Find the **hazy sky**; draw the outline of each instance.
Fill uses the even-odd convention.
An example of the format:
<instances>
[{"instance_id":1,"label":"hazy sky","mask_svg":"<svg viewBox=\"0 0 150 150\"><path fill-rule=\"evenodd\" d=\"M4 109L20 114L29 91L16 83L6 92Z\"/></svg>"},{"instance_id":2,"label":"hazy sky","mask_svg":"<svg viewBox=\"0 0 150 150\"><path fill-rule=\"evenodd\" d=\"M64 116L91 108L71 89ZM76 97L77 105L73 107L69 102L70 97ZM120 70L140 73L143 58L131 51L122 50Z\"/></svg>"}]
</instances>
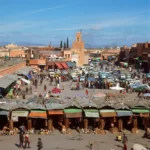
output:
<instances>
[{"instance_id":1,"label":"hazy sky","mask_svg":"<svg viewBox=\"0 0 150 150\"><path fill-rule=\"evenodd\" d=\"M2 0L0 4L0 41L13 42L11 43L22 42L27 42L45 44L49 45L50 40L53 45L59 45L60 41L61 40L65 41L68 36L71 44L75 38L75 34L78 30L82 29L83 37L85 43L93 45L109 45L113 44L120 45L131 45L132 43L150 41L150 0L75 0L11 0Z\"/></svg>"}]
</instances>

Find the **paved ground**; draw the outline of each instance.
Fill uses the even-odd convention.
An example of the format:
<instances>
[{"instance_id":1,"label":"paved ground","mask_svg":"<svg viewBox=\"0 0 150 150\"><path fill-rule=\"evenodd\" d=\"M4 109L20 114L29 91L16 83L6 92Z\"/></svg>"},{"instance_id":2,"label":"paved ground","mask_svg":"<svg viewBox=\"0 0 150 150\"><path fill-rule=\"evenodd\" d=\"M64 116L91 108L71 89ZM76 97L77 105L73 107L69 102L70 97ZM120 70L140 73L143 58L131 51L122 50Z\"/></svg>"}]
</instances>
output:
<instances>
[{"instance_id":1,"label":"paved ground","mask_svg":"<svg viewBox=\"0 0 150 150\"><path fill-rule=\"evenodd\" d=\"M43 150L90 150L89 145L89 141L93 141L95 146L95 150L122 150L122 146L123 146L122 142L119 142L115 141L115 137L116 135L109 133L108 133L105 135L98 135L92 134L86 135L88 134L83 135L84 139L80 141L78 140L73 140L72 141L71 136L62 134L55 130L53 135L30 135L31 143L31 148L32 150L36 150L37 149L36 144L37 146L37 141L38 137L41 137L43 144L44 145ZM20 149L17 147L19 136L17 135L13 135L15 136L0 136L0 142L1 150L13 150ZM142 144L146 147L150 149L150 140L146 139L142 139L141 137L143 134L143 132L141 131L137 134L127 134L128 138L128 144L127 142L128 148L128 150L130 150L132 146L134 143L138 143ZM75 135L77 134L74 130L73 133Z\"/></svg>"},{"instance_id":2,"label":"paved ground","mask_svg":"<svg viewBox=\"0 0 150 150\"><path fill-rule=\"evenodd\" d=\"M109 133L109 132L105 135L98 135L92 134L86 135L88 134L82 135L84 136L84 140L80 141L76 140L71 140L71 136L67 135L62 135L64 134L59 133L59 131L55 131L53 135L30 135L31 141L31 148L32 150L36 150L37 149L36 145L38 137L41 137L43 142L44 146L43 150L70 150L89 150L90 148L88 147L89 143L89 141L95 141L95 150L122 150L122 148L123 144L120 142L116 142L115 139L116 135ZM13 135L15 136L0 136L0 144L2 148L2 150L14 150L19 148L15 145L18 144L18 139L19 139L18 135ZM143 131L141 131L137 134L134 134L128 133L128 146L130 150L132 146L132 145L137 142L142 144L150 148L150 140L146 139L142 139ZM62 86L62 84L65 84L65 89L60 96L60 99L66 100L65 99L66 96L73 98L74 96L79 95L85 96L85 90L81 90L77 91L70 90L70 83L72 82L66 82L64 83L60 83L60 89ZM46 83L47 87L47 91L51 90L56 86L49 86L49 82L45 79L44 82L42 86L38 86L37 90L33 86L33 95L35 90L36 90L38 95L40 94L38 93L44 93L44 86ZM111 90L106 90L94 89L96 90L89 89L89 95L93 95L95 93L100 92L104 93L109 91ZM126 100L128 100L131 98L133 99L137 97L135 93L131 94L128 94ZM27 98L32 97L34 96L32 95L27 95ZM77 134L74 130L73 133L75 135ZM117 92L115 91L111 91L112 92Z\"/></svg>"}]
</instances>

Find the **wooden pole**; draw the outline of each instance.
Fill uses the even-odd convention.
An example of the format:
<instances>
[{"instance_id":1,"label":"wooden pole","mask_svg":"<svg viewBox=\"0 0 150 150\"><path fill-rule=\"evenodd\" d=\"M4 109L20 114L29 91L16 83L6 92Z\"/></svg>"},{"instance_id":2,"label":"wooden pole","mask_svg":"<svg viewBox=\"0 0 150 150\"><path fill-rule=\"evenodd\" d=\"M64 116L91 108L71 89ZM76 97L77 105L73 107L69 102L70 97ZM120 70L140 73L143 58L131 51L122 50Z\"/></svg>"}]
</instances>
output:
<instances>
[{"instance_id":1,"label":"wooden pole","mask_svg":"<svg viewBox=\"0 0 150 150\"><path fill-rule=\"evenodd\" d=\"M53 120L52 119L48 119L47 123L48 125L47 124L48 130L52 130L53 128Z\"/></svg>"},{"instance_id":2,"label":"wooden pole","mask_svg":"<svg viewBox=\"0 0 150 150\"><path fill-rule=\"evenodd\" d=\"M84 121L84 129L88 129L88 119L85 118Z\"/></svg>"},{"instance_id":3,"label":"wooden pole","mask_svg":"<svg viewBox=\"0 0 150 150\"><path fill-rule=\"evenodd\" d=\"M118 123L118 130L121 132L123 129L123 122L121 118L119 118Z\"/></svg>"},{"instance_id":4,"label":"wooden pole","mask_svg":"<svg viewBox=\"0 0 150 150\"><path fill-rule=\"evenodd\" d=\"M9 126L10 130L13 130L14 127L14 123L12 119L10 119L9 122Z\"/></svg>"},{"instance_id":5,"label":"wooden pole","mask_svg":"<svg viewBox=\"0 0 150 150\"><path fill-rule=\"evenodd\" d=\"M29 131L32 127L32 120L30 119L28 119L28 129Z\"/></svg>"},{"instance_id":6,"label":"wooden pole","mask_svg":"<svg viewBox=\"0 0 150 150\"><path fill-rule=\"evenodd\" d=\"M66 129L69 129L69 121L66 117L65 121L65 125Z\"/></svg>"},{"instance_id":7,"label":"wooden pole","mask_svg":"<svg viewBox=\"0 0 150 150\"><path fill-rule=\"evenodd\" d=\"M103 118L100 118L99 125L99 129L104 130L105 124L105 122Z\"/></svg>"}]
</instances>

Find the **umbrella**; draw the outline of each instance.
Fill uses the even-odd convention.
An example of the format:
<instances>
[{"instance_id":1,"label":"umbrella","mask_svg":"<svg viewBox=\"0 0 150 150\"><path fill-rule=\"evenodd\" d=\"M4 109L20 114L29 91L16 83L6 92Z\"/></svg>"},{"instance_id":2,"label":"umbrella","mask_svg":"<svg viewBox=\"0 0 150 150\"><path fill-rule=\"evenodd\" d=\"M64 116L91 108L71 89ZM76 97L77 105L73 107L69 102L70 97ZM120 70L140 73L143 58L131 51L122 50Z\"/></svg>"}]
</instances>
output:
<instances>
[{"instance_id":1,"label":"umbrella","mask_svg":"<svg viewBox=\"0 0 150 150\"><path fill-rule=\"evenodd\" d=\"M150 97L150 93L146 93L142 95L146 96L144 97Z\"/></svg>"},{"instance_id":2,"label":"umbrella","mask_svg":"<svg viewBox=\"0 0 150 150\"><path fill-rule=\"evenodd\" d=\"M96 98L99 97L106 97L106 94L102 93L97 93L92 96Z\"/></svg>"},{"instance_id":3,"label":"umbrella","mask_svg":"<svg viewBox=\"0 0 150 150\"><path fill-rule=\"evenodd\" d=\"M148 149L143 146L144 145L138 144L137 143L133 145L133 150L146 150Z\"/></svg>"},{"instance_id":4,"label":"umbrella","mask_svg":"<svg viewBox=\"0 0 150 150\"><path fill-rule=\"evenodd\" d=\"M116 91L124 90L124 88L120 87L119 84L119 82L116 86L112 87L109 88L112 90L118 90Z\"/></svg>"},{"instance_id":5,"label":"umbrella","mask_svg":"<svg viewBox=\"0 0 150 150\"><path fill-rule=\"evenodd\" d=\"M93 82L95 81L95 78L93 77L88 77L88 81Z\"/></svg>"},{"instance_id":6,"label":"umbrella","mask_svg":"<svg viewBox=\"0 0 150 150\"><path fill-rule=\"evenodd\" d=\"M52 89L52 93L59 94L57 93L61 93L61 90L58 88L56 87Z\"/></svg>"}]
</instances>

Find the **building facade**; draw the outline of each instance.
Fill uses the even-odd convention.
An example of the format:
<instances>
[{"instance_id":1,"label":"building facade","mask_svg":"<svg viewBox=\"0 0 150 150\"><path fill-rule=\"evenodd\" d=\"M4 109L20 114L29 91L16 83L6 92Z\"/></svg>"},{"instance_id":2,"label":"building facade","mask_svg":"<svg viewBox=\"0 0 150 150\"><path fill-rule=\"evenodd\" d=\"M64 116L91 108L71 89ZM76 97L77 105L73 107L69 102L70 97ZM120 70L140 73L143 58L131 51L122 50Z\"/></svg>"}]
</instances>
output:
<instances>
[{"instance_id":1,"label":"building facade","mask_svg":"<svg viewBox=\"0 0 150 150\"><path fill-rule=\"evenodd\" d=\"M76 40L73 42L71 51L72 53L72 61L76 61L76 64L80 66L82 66L84 63L84 42L82 40L82 33L81 32L77 32L76 35Z\"/></svg>"}]
</instances>

